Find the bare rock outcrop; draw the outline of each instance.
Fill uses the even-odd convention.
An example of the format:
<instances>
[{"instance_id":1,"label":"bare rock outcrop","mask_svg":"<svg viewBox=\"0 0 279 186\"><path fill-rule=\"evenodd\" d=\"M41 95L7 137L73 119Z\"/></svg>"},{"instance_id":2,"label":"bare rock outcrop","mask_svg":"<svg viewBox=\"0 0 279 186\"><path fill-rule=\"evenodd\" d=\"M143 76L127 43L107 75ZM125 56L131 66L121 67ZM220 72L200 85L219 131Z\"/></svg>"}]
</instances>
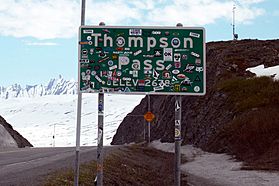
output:
<instances>
[{"instance_id":1,"label":"bare rock outcrop","mask_svg":"<svg viewBox=\"0 0 279 186\"><path fill-rule=\"evenodd\" d=\"M237 113L232 105L229 101L227 95L218 90L218 84L222 81L236 77L253 77L253 73L246 71L247 68L263 64L266 67L274 66L279 64L279 40L269 40L265 41L255 40L242 40L240 41L233 41L211 42L206 44L206 60L207 91L206 95L201 97L187 96L182 96L182 134L183 144L187 143L202 147L206 145L210 137L218 132L218 130L231 121ZM156 119L151 123L151 140L155 140L159 139L163 142L174 142L174 96L151 96L151 111L156 115ZM132 116L127 116L120 125L115 135L111 144L120 144L143 141L143 119L140 117L131 117L134 115L143 115L147 110L147 96L141 102L130 114Z\"/></svg>"},{"instance_id":2,"label":"bare rock outcrop","mask_svg":"<svg viewBox=\"0 0 279 186\"><path fill-rule=\"evenodd\" d=\"M14 140L19 148L28 147L33 147L33 145L26 139L20 134L15 130L13 128L10 124L6 122L6 120L2 117L0 115L0 125L2 125ZM1 137L3 138L4 136L0 136L1 139Z\"/></svg>"}]
</instances>

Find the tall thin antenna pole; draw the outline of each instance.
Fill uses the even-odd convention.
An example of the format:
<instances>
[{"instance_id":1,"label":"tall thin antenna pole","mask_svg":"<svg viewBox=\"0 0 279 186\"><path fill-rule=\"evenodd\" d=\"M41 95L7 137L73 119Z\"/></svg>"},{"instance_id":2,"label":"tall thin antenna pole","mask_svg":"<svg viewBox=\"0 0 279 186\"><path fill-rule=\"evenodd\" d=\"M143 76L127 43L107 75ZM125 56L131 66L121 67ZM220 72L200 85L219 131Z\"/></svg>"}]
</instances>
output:
<instances>
[{"instance_id":1,"label":"tall thin antenna pole","mask_svg":"<svg viewBox=\"0 0 279 186\"><path fill-rule=\"evenodd\" d=\"M235 11L236 7L234 3L233 8L233 25L232 23L233 31L233 40L236 40L235 27Z\"/></svg>"}]
</instances>

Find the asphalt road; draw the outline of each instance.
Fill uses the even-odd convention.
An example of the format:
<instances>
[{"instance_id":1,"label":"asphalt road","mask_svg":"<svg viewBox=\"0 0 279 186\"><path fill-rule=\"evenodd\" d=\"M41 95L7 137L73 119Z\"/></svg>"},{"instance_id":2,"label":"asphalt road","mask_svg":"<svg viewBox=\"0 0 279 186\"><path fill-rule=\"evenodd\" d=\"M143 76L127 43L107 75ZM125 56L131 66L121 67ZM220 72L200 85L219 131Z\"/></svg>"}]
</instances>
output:
<instances>
[{"instance_id":1,"label":"asphalt road","mask_svg":"<svg viewBox=\"0 0 279 186\"><path fill-rule=\"evenodd\" d=\"M0 186L7 186L16 185L24 186L41 185L43 178L49 173L58 169L69 167L74 167L75 157L75 147L58 147L56 148L42 148L4 149L0 149ZM82 147L80 153L80 159L81 163L87 162L92 160L96 160L96 147ZM105 154L118 147L109 146L104 148Z\"/></svg>"}]
</instances>

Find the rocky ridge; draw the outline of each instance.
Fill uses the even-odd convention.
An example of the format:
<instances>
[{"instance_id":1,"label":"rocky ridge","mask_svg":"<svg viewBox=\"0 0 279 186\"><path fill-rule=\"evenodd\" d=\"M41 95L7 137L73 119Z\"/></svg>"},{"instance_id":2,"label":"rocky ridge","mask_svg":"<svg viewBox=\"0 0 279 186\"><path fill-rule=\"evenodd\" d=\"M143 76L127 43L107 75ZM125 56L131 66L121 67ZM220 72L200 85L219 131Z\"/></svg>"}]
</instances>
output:
<instances>
[{"instance_id":1,"label":"rocky ridge","mask_svg":"<svg viewBox=\"0 0 279 186\"><path fill-rule=\"evenodd\" d=\"M193 144L200 147L205 147L210 137L215 134L228 123L235 118L238 113L233 106L228 100L228 96L224 93L218 90L218 84L223 81L237 77L251 77L255 75L245 69L263 64L266 67L274 66L279 64L279 40L269 40L265 41L257 40L242 40L240 41L231 41L211 42L206 44L206 57L207 91L206 95L201 97L187 96L182 96L182 133L183 144ZM151 123L151 140L155 140L159 139L163 142L174 142L174 96L151 96L151 111L156 115L156 119ZM120 125L113 139L112 144L120 144L143 141L143 131L142 118L130 117L126 117ZM143 115L147 110L147 96L141 102L131 113L131 115Z\"/></svg>"},{"instance_id":2,"label":"rocky ridge","mask_svg":"<svg viewBox=\"0 0 279 186\"><path fill-rule=\"evenodd\" d=\"M6 122L6 120L2 117L0 115L0 125L2 125L10 134L13 138L17 144L17 145L19 148L28 147L33 147L33 145L26 139L20 134L15 130L13 128L10 124ZM2 137L1 135L0 138Z\"/></svg>"}]
</instances>

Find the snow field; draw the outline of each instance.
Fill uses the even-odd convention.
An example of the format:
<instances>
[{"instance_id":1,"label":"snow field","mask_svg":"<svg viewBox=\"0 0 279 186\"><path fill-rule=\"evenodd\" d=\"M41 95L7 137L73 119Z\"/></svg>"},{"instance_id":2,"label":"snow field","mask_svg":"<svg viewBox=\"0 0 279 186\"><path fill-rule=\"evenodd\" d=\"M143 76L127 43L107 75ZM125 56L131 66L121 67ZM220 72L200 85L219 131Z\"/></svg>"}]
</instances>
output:
<instances>
[{"instance_id":1,"label":"snow field","mask_svg":"<svg viewBox=\"0 0 279 186\"><path fill-rule=\"evenodd\" d=\"M36 147L65 146L75 146L76 142L77 99L77 95L50 95L46 96L31 98L13 98L5 100L1 100L0 114L21 134L26 138ZM104 124L104 144L109 145L119 125L126 115L140 102L143 97L142 95L109 95L105 94L105 101L104 110L105 117ZM97 104L98 94L83 94L82 105L81 130L81 145L85 146L96 145L97 133L97 116L98 118Z\"/></svg>"},{"instance_id":2,"label":"snow field","mask_svg":"<svg viewBox=\"0 0 279 186\"><path fill-rule=\"evenodd\" d=\"M240 170L243 162L236 161L233 157L226 154L218 154L205 152L198 148L196 148L191 145L181 146L181 152L182 156L185 156L188 161L187 163L181 165L181 171L187 174L190 181L192 185L214 185L237 186L279 186L279 173L274 172L258 171L252 171ZM175 149L174 143L162 143L158 141L151 142L151 146L160 150L174 153Z\"/></svg>"}]
</instances>

